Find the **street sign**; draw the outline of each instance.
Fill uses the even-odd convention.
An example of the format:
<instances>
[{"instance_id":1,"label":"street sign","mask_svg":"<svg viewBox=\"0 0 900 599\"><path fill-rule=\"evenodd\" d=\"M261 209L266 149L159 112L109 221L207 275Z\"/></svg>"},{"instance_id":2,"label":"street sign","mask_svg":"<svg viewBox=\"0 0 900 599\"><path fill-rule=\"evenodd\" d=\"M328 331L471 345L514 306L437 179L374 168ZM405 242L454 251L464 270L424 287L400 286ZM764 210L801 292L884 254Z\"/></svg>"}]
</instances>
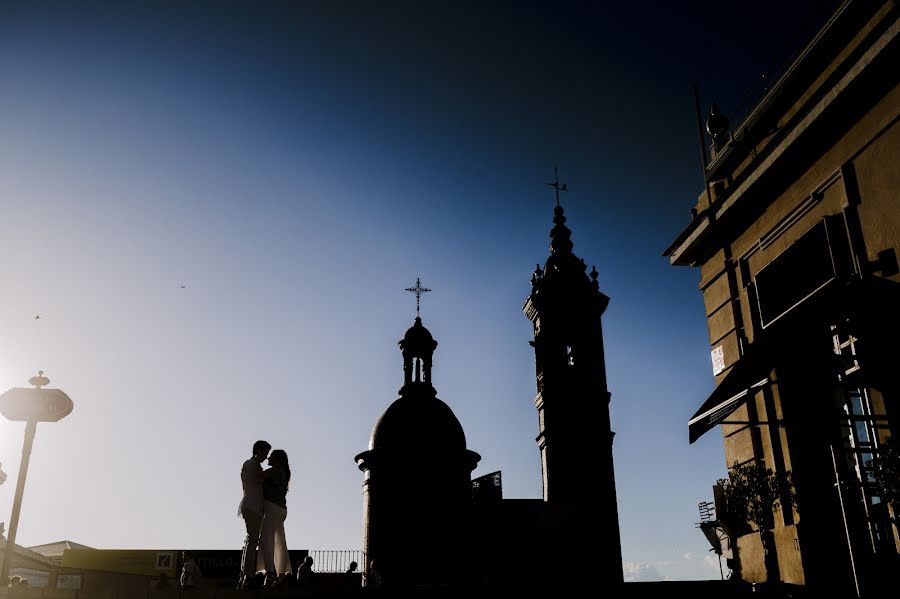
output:
<instances>
[{"instance_id":1,"label":"street sign","mask_svg":"<svg viewBox=\"0 0 900 599\"><path fill-rule=\"evenodd\" d=\"M71 413L73 409L73 402L64 392L58 389L13 388L0 395L0 412L8 419L12 421L56 422Z\"/></svg>"},{"instance_id":2,"label":"street sign","mask_svg":"<svg viewBox=\"0 0 900 599\"><path fill-rule=\"evenodd\" d=\"M26 475L38 422L56 422L68 415L73 409L73 402L65 393L58 389L43 389L51 382L40 370L37 376L30 377L29 381L35 388L13 388L0 395L0 412L9 420L26 422L24 440L16 490L10 521L10 529L6 546L15 548L15 543ZM11 563L12 551L5 551L0 562L0 587L7 584Z\"/></svg>"}]
</instances>

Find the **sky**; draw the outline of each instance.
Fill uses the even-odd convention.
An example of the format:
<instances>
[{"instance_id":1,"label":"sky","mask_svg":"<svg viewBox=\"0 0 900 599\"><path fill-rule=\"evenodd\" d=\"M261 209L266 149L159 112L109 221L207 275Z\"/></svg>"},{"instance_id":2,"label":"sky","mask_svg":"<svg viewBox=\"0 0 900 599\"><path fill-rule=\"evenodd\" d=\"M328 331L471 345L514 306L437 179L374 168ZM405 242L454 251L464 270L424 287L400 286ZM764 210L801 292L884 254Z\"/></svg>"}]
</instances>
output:
<instances>
[{"instance_id":1,"label":"sky","mask_svg":"<svg viewBox=\"0 0 900 599\"><path fill-rule=\"evenodd\" d=\"M691 85L698 84L704 113L712 101L735 120L786 61L825 21L835 1L720 3L472 2L3 2L0 13L0 390L24 386L39 369L74 400L74 412L62 421L38 425L16 542L26 546L66 539L98 548L240 548L244 532L237 511L240 467L260 437L289 453L293 475L285 527L289 548L361 549L363 477L352 458L367 447L372 427L403 385L398 342L417 314L409 288L422 278L422 320L437 340L433 384L465 428L468 446L483 457L473 476L502 471L504 498L541 497L531 325L521 311L533 269L548 257L554 163L570 191L561 196L577 254L599 270L600 289L612 299L603 320L625 580L718 579L720 566L696 526L699 502L712 500L712 485L726 474L721 438L715 430L689 446L687 422L714 386L697 270L670 266L662 253L686 225L703 184ZM0 419L0 461L9 478L0 489L0 520L9 523L25 425Z\"/></svg>"}]
</instances>

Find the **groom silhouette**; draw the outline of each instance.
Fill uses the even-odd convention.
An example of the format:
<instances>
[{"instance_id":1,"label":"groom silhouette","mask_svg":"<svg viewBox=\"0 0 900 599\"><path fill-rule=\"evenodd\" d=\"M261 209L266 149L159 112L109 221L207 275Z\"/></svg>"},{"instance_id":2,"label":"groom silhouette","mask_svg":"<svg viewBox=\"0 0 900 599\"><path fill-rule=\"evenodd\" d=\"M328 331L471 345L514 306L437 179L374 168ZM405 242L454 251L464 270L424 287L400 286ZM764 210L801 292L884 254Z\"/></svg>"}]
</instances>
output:
<instances>
[{"instance_id":1,"label":"groom silhouette","mask_svg":"<svg viewBox=\"0 0 900 599\"><path fill-rule=\"evenodd\" d=\"M262 487L263 471L261 464L268 456L271 446L267 441L259 440L252 446L252 456L244 462L241 471L241 479L243 490L243 497L240 504L238 515L244 519L246 530L246 535L243 547L241 573L238 588L248 588L253 586L255 582L257 552L263 518L263 491Z\"/></svg>"}]
</instances>

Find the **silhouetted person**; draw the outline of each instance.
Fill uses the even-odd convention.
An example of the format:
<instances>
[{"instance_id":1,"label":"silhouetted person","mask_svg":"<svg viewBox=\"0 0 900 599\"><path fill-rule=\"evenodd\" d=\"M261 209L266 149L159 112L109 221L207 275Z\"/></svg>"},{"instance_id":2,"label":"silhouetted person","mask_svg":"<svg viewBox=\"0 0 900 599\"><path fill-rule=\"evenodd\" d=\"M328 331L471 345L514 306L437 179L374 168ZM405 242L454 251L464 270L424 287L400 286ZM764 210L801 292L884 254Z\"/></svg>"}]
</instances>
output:
<instances>
[{"instance_id":1,"label":"silhouetted person","mask_svg":"<svg viewBox=\"0 0 900 599\"><path fill-rule=\"evenodd\" d=\"M264 569L266 573L265 588L284 586L291 573L291 564L285 537L284 524L287 514L286 496L291 476L288 457L284 450L277 449L272 451L268 459L270 467L263 472L264 517L260 539L257 561L257 570Z\"/></svg>"},{"instance_id":2,"label":"silhouetted person","mask_svg":"<svg viewBox=\"0 0 900 599\"><path fill-rule=\"evenodd\" d=\"M369 570L366 579L365 586L368 588L374 588L381 587L383 584L382 574L375 560L374 559L370 561Z\"/></svg>"},{"instance_id":3,"label":"silhouetted person","mask_svg":"<svg viewBox=\"0 0 900 599\"><path fill-rule=\"evenodd\" d=\"M356 581L356 573L358 566L357 561L351 561L348 568L345 573L345 582L346 586L351 587L357 586Z\"/></svg>"},{"instance_id":4,"label":"silhouetted person","mask_svg":"<svg viewBox=\"0 0 900 599\"><path fill-rule=\"evenodd\" d=\"M245 461L241 470L241 479L243 490L243 496L239 508L238 515L244 519L246 530L246 535L243 550L239 588L250 588L255 580L257 559L257 551L263 519L263 470L261 464L267 457L272 445L262 439L253 444L252 457Z\"/></svg>"},{"instance_id":5,"label":"silhouetted person","mask_svg":"<svg viewBox=\"0 0 900 599\"><path fill-rule=\"evenodd\" d=\"M312 567L313 563L313 559L311 556L307 555L297 570L297 583L300 585L308 585L313 574Z\"/></svg>"},{"instance_id":6,"label":"silhouetted person","mask_svg":"<svg viewBox=\"0 0 900 599\"><path fill-rule=\"evenodd\" d=\"M202 574L200 569L190 552L183 552L184 562L180 579L181 589L188 590L195 588Z\"/></svg>"}]
</instances>

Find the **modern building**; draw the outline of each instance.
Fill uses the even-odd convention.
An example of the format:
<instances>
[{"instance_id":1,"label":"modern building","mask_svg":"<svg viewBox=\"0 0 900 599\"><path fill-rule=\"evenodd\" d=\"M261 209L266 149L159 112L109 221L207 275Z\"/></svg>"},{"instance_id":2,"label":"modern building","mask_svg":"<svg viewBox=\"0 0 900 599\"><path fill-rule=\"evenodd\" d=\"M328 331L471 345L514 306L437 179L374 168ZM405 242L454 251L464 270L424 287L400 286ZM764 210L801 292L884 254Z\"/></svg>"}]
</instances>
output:
<instances>
[{"instance_id":1,"label":"modern building","mask_svg":"<svg viewBox=\"0 0 900 599\"><path fill-rule=\"evenodd\" d=\"M466 584L467 588L493 586L592 584L610 588L623 582L609 412L601 322L609 298L599 291L596 268L588 276L584 261L575 256L563 208L556 204L549 256L543 268L538 266L523 310L533 325L537 383L538 443L543 479L543 499L502 499L501 474L497 471L471 481L471 473L481 457L467 448L464 430L448 405L438 399L431 383L432 354L437 344L418 317L399 344L403 355L404 384L399 397L387 409L374 428L368 449L354 458L364 474L364 554L376 563L385 583L398 586ZM584 547L592 547L592 556L582 555ZM523 576L523 565L536 564Z\"/></svg>"},{"instance_id":2,"label":"modern building","mask_svg":"<svg viewBox=\"0 0 900 599\"><path fill-rule=\"evenodd\" d=\"M721 424L726 464L757 462L776 472L791 471L798 509L785 500L776 516L774 552L767 565L759 533L732 529L735 575L754 582L773 580L860 597L900 582L896 512L882 500L872 464L887 439L900 433L900 277L896 255L900 249L900 26L897 2L882 0L846 0L739 123L731 124L715 111L706 123L712 146L704 152L705 190L700 196L690 222L665 252L673 265L699 268L716 388L689 421L690 442Z\"/></svg>"}]
</instances>

